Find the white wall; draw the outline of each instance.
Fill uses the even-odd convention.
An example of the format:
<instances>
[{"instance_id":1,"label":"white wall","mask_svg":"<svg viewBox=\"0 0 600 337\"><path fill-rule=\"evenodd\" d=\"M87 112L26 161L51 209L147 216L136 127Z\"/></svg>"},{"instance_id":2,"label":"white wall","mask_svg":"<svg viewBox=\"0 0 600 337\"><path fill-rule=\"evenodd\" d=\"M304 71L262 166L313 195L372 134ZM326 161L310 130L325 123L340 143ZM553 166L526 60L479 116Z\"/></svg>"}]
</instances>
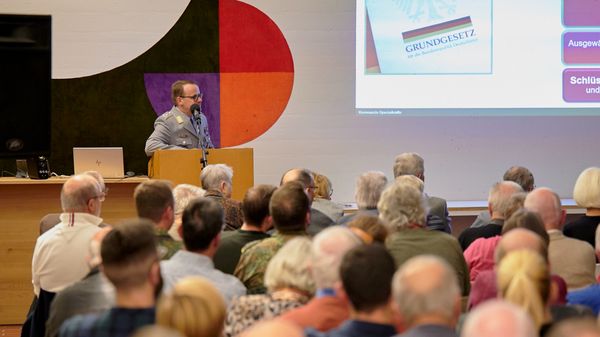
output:
<instances>
[{"instance_id":1,"label":"white wall","mask_svg":"<svg viewBox=\"0 0 600 337\"><path fill-rule=\"evenodd\" d=\"M426 159L426 192L452 200L484 200L490 185L500 179L505 169L514 164L524 165L534 171L537 186L548 186L555 189L563 198L569 198L575 179L581 170L591 165L600 166L600 136L597 131L600 119L596 117L436 117L359 116L354 111L354 32L355 8L354 0L246 0L273 18L287 38L294 58L295 76L292 96L284 114L266 134L243 146L255 148L255 183L277 183L283 171L291 167L304 166L325 174L333 180L335 200L352 202L355 177L366 170L382 170L390 177L394 155L406 151L417 151ZM110 69L126 62L152 46L168 29L184 9L187 1L139 0L116 1L38 0L1 0L0 12L54 14L53 78L61 78L86 75Z\"/></svg>"}]
</instances>

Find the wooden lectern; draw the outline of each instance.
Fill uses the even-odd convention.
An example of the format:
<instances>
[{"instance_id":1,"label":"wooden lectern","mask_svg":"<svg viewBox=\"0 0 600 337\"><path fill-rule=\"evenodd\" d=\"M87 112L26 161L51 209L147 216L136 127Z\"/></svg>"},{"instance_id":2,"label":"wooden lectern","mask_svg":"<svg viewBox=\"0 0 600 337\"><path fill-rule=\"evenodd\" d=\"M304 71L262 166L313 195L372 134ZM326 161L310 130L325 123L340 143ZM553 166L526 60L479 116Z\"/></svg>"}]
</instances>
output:
<instances>
[{"instance_id":1,"label":"wooden lectern","mask_svg":"<svg viewBox=\"0 0 600 337\"><path fill-rule=\"evenodd\" d=\"M149 178L170 180L175 185L185 183L200 186L200 182L201 162L202 154L200 149L192 149L184 150L159 150L155 151L148 164ZM233 191L232 198L241 201L246 191L254 185L253 148L232 148L230 149L207 149L207 158L208 164L217 164L221 163L232 167L234 172L233 183Z\"/></svg>"}]
</instances>

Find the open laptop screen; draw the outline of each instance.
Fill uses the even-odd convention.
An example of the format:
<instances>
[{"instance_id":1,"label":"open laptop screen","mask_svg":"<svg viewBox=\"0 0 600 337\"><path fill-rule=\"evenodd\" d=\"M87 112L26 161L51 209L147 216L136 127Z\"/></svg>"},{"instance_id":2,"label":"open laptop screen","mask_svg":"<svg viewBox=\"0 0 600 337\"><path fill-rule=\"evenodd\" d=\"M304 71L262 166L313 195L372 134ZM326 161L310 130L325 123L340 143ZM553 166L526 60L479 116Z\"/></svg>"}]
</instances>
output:
<instances>
[{"instance_id":1,"label":"open laptop screen","mask_svg":"<svg viewBox=\"0 0 600 337\"><path fill-rule=\"evenodd\" d=\"M123 147L98 147L94 148L90 147L77 147L73 149L74 171L76 175L88 171L97 171L105 178L124 178Z\"/></svg>"}]
</instances>

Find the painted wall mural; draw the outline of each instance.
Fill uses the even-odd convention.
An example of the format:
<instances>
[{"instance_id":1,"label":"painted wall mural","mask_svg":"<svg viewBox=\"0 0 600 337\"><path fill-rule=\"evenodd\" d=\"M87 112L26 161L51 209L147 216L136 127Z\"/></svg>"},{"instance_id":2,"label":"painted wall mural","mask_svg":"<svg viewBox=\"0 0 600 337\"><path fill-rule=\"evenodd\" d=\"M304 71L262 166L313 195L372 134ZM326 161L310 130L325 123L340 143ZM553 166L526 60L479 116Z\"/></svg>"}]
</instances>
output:
<instances>
[{"instance_id":1,"label":"painted wall mural","mask_svg":"<svg viewBox=\"0 0 600 337\"><path fill-rule=\"evenodd\" d=\"M124 65L99 74L78 78L53 80L52 152L51 159L52 171L64 174L72 173L72 146L123 146L126 169L145 175L147 162L143 144L152 131L155 118L170 109L170 84L179 78L195 80L204 94L202 109L209 122L211 137L217 147L227 147L240 145L257 138L268 130L282 114L289 100L294 80L294 67L291 53L285 38L275 23L260 10L243 2L232 0L191 0L181 17L165 36L143 54Z\"/></svg>"}]
</instances>

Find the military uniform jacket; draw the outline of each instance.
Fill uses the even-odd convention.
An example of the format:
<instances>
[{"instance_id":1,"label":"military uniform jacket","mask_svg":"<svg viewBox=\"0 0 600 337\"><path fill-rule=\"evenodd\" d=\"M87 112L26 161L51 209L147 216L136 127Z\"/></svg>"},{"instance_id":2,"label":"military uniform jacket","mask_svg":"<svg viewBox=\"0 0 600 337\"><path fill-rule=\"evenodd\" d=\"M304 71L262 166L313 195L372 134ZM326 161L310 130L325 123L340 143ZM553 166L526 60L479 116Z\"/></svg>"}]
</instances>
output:
<instances>
[{"instance_id":1,"label":"military uniform jacket","mask_svg":"<svg viewBox=\"0 0 600 337\"><path fill-rule=\"evenodd\" d=\"M198 135L192 122L187 115L174 106L171 110L158 117L154 124L154 130L146 142L145 149L147 156L152 156L155 150L168 149L188 149L199 148L202 143L205 148L214 148L210 136L208 129L208 123L206 117L201 113L200 135Z\"/></svg>"}]
</instances>

